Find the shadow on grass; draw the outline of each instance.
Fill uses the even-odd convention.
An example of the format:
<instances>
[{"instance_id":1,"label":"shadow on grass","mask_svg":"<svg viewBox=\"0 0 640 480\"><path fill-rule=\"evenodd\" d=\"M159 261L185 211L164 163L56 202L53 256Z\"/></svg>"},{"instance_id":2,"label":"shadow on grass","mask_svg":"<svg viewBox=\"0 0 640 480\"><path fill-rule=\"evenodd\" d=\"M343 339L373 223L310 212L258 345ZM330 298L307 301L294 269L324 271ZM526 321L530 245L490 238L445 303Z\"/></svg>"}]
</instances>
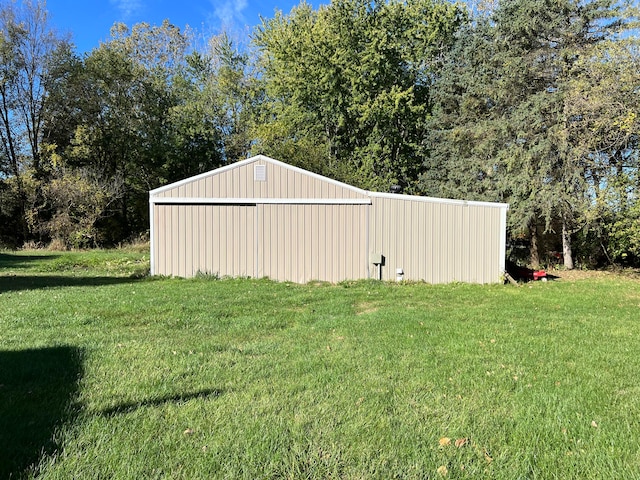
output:
<instances>
[{"instance_id":1,"label":"shadow on grass","mask_svg":"<svg viewBox=\"0 0 640 480\"><path fill-rule=\"evenodd\" d=\"M19 275L15 276L0 276L0 293L13 291L30 290L59 287L70 287L103 286L119 284L133 283L141 280L141 278L125 277L82 277L60 276L26 276Z\"/></svg>"},{"instance_id":2,"label":"shadow on grass","mask_svg":"<svg viewBox=\"0 0 640 480\"><path fill-rule=\"evenodd\" d=\"M60 255L51 254L43 255L19 255L3 253L0 253L0 268L21 269L31 267L31 263L36 262L43 262L57 259Z\"/></svg>"},{"instance_id":3,"label":"shadow on grass","mask_svg":"<svg viewBox=\"0 0 640 480\"><path fill-rule=\"evenodd\" d=\"M225 391L218 389L206 389L195 392L180 394L135 402L124 403L116 406L105 409L99 412L99 415L106 416L110 416L129 413L141 408L148 407L154 407L172 403L183 403L195 399L207 399L216 398L222 395Z\"/></svg>"},{"instance_id":4,"label":"shadow on grass","mask_svg":"<svg viewBox=\"0 0 640 480\"><path fill-rule=\"evenodd\" d=\"M78 390L78 383L83 373L82 350L73 347L62 346L41 349L14 351L0 351L0 478L20 478L44 456L54 452L61 447L55 431L72 418L76 406L75 402Z\"/></svg>"}]
</instances>

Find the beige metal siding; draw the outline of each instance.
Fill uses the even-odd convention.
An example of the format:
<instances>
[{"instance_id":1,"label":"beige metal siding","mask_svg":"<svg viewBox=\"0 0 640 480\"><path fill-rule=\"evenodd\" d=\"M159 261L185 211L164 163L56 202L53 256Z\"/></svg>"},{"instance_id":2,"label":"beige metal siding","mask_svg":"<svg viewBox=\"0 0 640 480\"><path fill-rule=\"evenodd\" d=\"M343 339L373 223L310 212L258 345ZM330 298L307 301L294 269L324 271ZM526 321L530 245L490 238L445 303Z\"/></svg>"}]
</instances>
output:
<instances>
[{"instance_id":1,"label":"beige metal siding","mask_svg":"<svg viewBox=\"0 0 640 480\"><path fill-rule=\"evenodd\" d=\"M212 171L208 174L183 182L178 182L176 186L156 192L154 195L159 198L307 198L368 198L365 194L361 193L356 189L304 171L282 164L258 158L253 161L238 162L237 166L233 165L226 169ZM255 181L254 176L254 169L255 165L262 165L266 167L266 181Z\"/></svg>"},{"instance_id":2,"label":"beige metal siding","mask_svg":"<svg viewBox=\"0 0 640 480\"><path fill-rule=\"evenodd\" d=\"M483 283L499 281L504 267L504 241L507 205L476 202L465 202L367 192L258 155L248 160L179 182L150 192L152 270L154 274L189 277L201 272L229 276L253 276L300 282L319 280L334 282L377 276L377 269L371 262L371 254L384 254L383 280L396 280L396 268L403 268L405 280L422 280L432 283L462 282ZM255 165L265 166L266 181L255 180Z\"/></svg>"},{"instance_id":3,"label":"beige metal siding","mask_svg":"<svg viewBox=\"0 0 640 480\"><path fill-rule=\"evenodd\" d=\"M457 281L475 283L490 283L499 281L502 273L500 269L500 208L455 203L420 201L400 197L396 198L374 198L372 208L372 219L370 227L371 252L385 255L385 265L382 270L384 280L396 280L396 268L403 268L405 280L423 280L430 283L445 283ZM372 272L376 271L371 264Z\"/></svg>"},{"instance_id":4,"label":"beige metal siding","mask_svg":"<svg viewBox=\"0 0 640 480\"><path fill-rule=\"evenodd\" d=\"M154 258L155 274L188 277L195 276L198 272L226 276L255 276L255 206L233 205L153 205L156 228L154 228Z\"/></svg>"},{"instance_id":5,"label":"beige metal siding","mask_svg":"<svg viewBox=\"0 0 640 480\"><path fill-rule=\"evenodd\" d=\"M366 241L366 210L370 205L316 205L267 204L254 206L233 205L155 205L154 210L155 225L154 232L154 274L190 277L200 272L228 276L268 277L277 280L303 283L313 280L336 282L348 279L365 278L368 259Z\"/></svg>"},{"instance_id":6,"label":"beige metal siding","mask_svg":"<svg viewBox=\"0 0 640 480\"><path fill-rule=\"evenodd\" d=\"M258 277L264 276L281 281L286 280L303 283L313 280L336 282L348 279L366 278L366 272L368 257L366 243L366 217L368 205L281 205L266 204L258 205L257 240L258 250Z\"/></svg>"}]
</instances>

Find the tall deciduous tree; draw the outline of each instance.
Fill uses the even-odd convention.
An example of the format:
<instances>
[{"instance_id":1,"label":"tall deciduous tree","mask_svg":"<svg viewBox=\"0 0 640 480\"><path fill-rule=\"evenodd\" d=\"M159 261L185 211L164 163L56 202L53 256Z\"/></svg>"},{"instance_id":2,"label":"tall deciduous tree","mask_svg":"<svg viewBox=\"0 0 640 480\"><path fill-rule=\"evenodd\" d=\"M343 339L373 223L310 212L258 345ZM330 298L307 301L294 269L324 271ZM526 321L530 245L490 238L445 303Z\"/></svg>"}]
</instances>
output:
<instances>
[{"instance_id":1,"label":"tall deciduous tree","mask_svg":"<svg viewBox=\"0 0 640 480\"><path fill-rule=\"evenodd\" d=\"M224 144L224 156L226 162L232 162L247 158L250 153L253 140L250 129L257 104L260 100L259 82L257 76L257 63L256 52L250 47L240 48L238 44L233 42L227 33L223 32L219 35L212 37L209 43L210 50L209 55L212 68L212 74L209 79L209 89L217 94L218 104L222 114L220 121Z\"/></svg>"},{"instance_id":2,"label":"tall deciduous tree","mask_svg":"<svg viewBox=\"0 0 640 480\"><path fill-rule=\"evenodd\" d=\"M31 167L38 173L42 170L40 149L47 98L47 83L54 80L51 74L52 62L56 56L70 51L70 46L67 40L61 38L49 24L47 12L43 1L26 0L19 6L14 3L4 2L0 7L0 76L0 98L1 136L4 153L9 161L9 173L17 176L22 168Z\"/></svg>"},{"instance_id":3,"label":"tall deciduous tree","mask_svg":"<svg viewBox=\"0 0 640 480\"><path fill-rule=\"evenodd\" d=\"M287 160L369 189L387 189L391 183L399 183L409 191L415 191L417 174L422 164L426 120L430 113L429 89L440 61L463 17L463 11L453 4L428 0L395 1L337 0L315 11L305 2L287 15L277 14L275 18L264 22L256 35L256 43L262 49L264 63L265 99L256 148L267 153L275 151Z\"/></svg>"},{"instance_id":4,"label":"tall deciduous tree","mask_svg":"<svg viewBox=\"0 0 640 480\"><path fill-rule=\"evenodd\" d=\"M145 229L148 209L146 198L148 190L166 181L168 165L174 161L173 130L168 120L170 110L177 102L173 89L174 80L179 77L185 65L185 54L188 43L187 37L170 23L165 22L160 26L139 23L130 29L121 23L113 26L111 40L100 45L81 61L68 61L66 80L53 85L51 95L58 100L57 107L50 112L51 118L65 118L65 123L54 122L50 124L50 138L56 141L58 155L65 166L76 168L88 168L102 176L124 179L124 192L119 201L121 207L119 219L111 229L117 240Z\"/></svg>"},{"instance_id":5,"label":"tall deciduous tree","mask_svg":"<svg viewBox=\"0 0 640 480\"><path fill-rule=\"evenodd\" d=\"M178 101L170 113L170 121L175 128L175 138L178 149L187 148L192 165L196 160L202 163L201 168L211 168L247 158L251 148L250 125L258 91L253 68L255 63L249 52L240 50L226 33L222 33L209 39L207 47L202 51L192 52L187 58L187 67L178 81L174 82L174 92ZM185 167L190 167L186 162L180 162Z\"/></svg>"},{"instance_id":6,"label":"tall deciduous tree","mask_svg":"<svg viewBox=\"0 0 640 480\"><path fill-rule=\"evenodd\" d=\"M575 156L583 159L587 192L590 203L586 215L588 231L593 250L600 249L609 261L627 261L640 259L640 243L637 238L640 227L640 204L638 194L640 186L639 158L640 126L640 103L636 100L640 89L640 39L634 36L625 36L624 38L610 39L596 44L575 63L575 74L566 87L566 97L567 135Z\"/></svg>"},{"instance_id":7,"label":"tall deciduous tree","mask_svg":"<svg viewBox=\"0 0 640 480\"><path fill-rule=\"evenodd\" d=\"M138 24L130 28L122 24L113 25L111 40L102 44L83 59L71 58L59 67L66 70L67 76L52 87L51 96L56 99L56 107L51 110L50 117L66 120L51 123L48 137L57 145L56 152L62 165L74 168L88 168L97 175L124 179L123 195L118 200L121 207L119 218L112 220L110 231L116 236L113 241L145 230L148 225L148 190L169 182L200 173L246 156L251 144L248 134L248 117L253 95L253 89L248 56L236 49L226 35L212 38L209 49L202 52L190 51L190 34L179 30L166 21L161 26Z\"/></svg>"},{"instance_id":8,"label":"tall deciduous tree","mask_svg":"<svg viewBox=\"0 0 640 480\"><path fill-rule=\"evenodd\" d=\"M13 204L15 208L7 214L18 219L14 225L16 243L23 241L28 237L28 224L25 220L28 193L23 176L32 174L43 179L46 169L42 157L42 148L45 113L48 101L47 85L55 79L55 71L52 67L55 59L71 51L70 43L58 35L49 23L44 1L25 0L20 5L6 1L0 3L0 181L11 182L4 190L14 192L15 198L4 205Z\"/></svg>"}]
</instances>

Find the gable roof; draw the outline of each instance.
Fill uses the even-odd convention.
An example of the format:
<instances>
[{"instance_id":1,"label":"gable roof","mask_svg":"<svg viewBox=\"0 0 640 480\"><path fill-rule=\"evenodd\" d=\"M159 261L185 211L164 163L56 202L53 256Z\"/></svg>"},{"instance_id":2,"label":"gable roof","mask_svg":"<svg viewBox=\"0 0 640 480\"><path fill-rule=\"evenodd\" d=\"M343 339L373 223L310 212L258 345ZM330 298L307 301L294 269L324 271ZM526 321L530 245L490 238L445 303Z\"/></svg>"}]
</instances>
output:
<instances>
[{"instance_id":1,"label":"gable roof","mask_svg":"<svg viewBox=\"0 0 640 480\"><path fill-rule=\"evenodd\" d=\"M183 200L209 199L228 200L236 204L238 199L271 201L279 199L316 200L321 199L366 200L369 204L369 198L366 191L259 154L251 158L164 186L150 191L150 197L159 201L166 201L172 203L187 203Z\"/></svg>"},{"instance_id":2,"label":"gable roof","mask_svg":"<svg viewBox=\"0 0 640 480\"><path fill-rule=\"evenodd\" d=\"M409 201L508 208L508 204L447 199L374 192L364 190L274 159L263 155L258 155L253 157L160 187L150 191L150 202L169 204L200 204L213 203L238 204L267 203L370 204L373 198L384 198L401 199Z\"/></svg>"}]
</instances>

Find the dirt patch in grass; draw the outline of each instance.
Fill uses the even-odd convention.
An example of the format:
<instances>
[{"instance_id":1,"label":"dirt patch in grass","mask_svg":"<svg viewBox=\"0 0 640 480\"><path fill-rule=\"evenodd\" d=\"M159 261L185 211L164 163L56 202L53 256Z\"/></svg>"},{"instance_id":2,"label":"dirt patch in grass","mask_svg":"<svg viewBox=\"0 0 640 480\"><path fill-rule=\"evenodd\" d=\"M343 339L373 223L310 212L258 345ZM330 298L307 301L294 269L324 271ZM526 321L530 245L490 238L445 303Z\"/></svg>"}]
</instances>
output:
<instances>
[{"instance_id":1,"label":"dirt patch in grass","mask_svg":"<svg viewBox=\"0 0 640 480\"><path fill-rule=\"evenodd\" d=\"M369 302L363 302L355 305L355 314L358 315L369 314L374 313L378 311L380 307L379 303Z\"/></svg>"}]
</instances>

